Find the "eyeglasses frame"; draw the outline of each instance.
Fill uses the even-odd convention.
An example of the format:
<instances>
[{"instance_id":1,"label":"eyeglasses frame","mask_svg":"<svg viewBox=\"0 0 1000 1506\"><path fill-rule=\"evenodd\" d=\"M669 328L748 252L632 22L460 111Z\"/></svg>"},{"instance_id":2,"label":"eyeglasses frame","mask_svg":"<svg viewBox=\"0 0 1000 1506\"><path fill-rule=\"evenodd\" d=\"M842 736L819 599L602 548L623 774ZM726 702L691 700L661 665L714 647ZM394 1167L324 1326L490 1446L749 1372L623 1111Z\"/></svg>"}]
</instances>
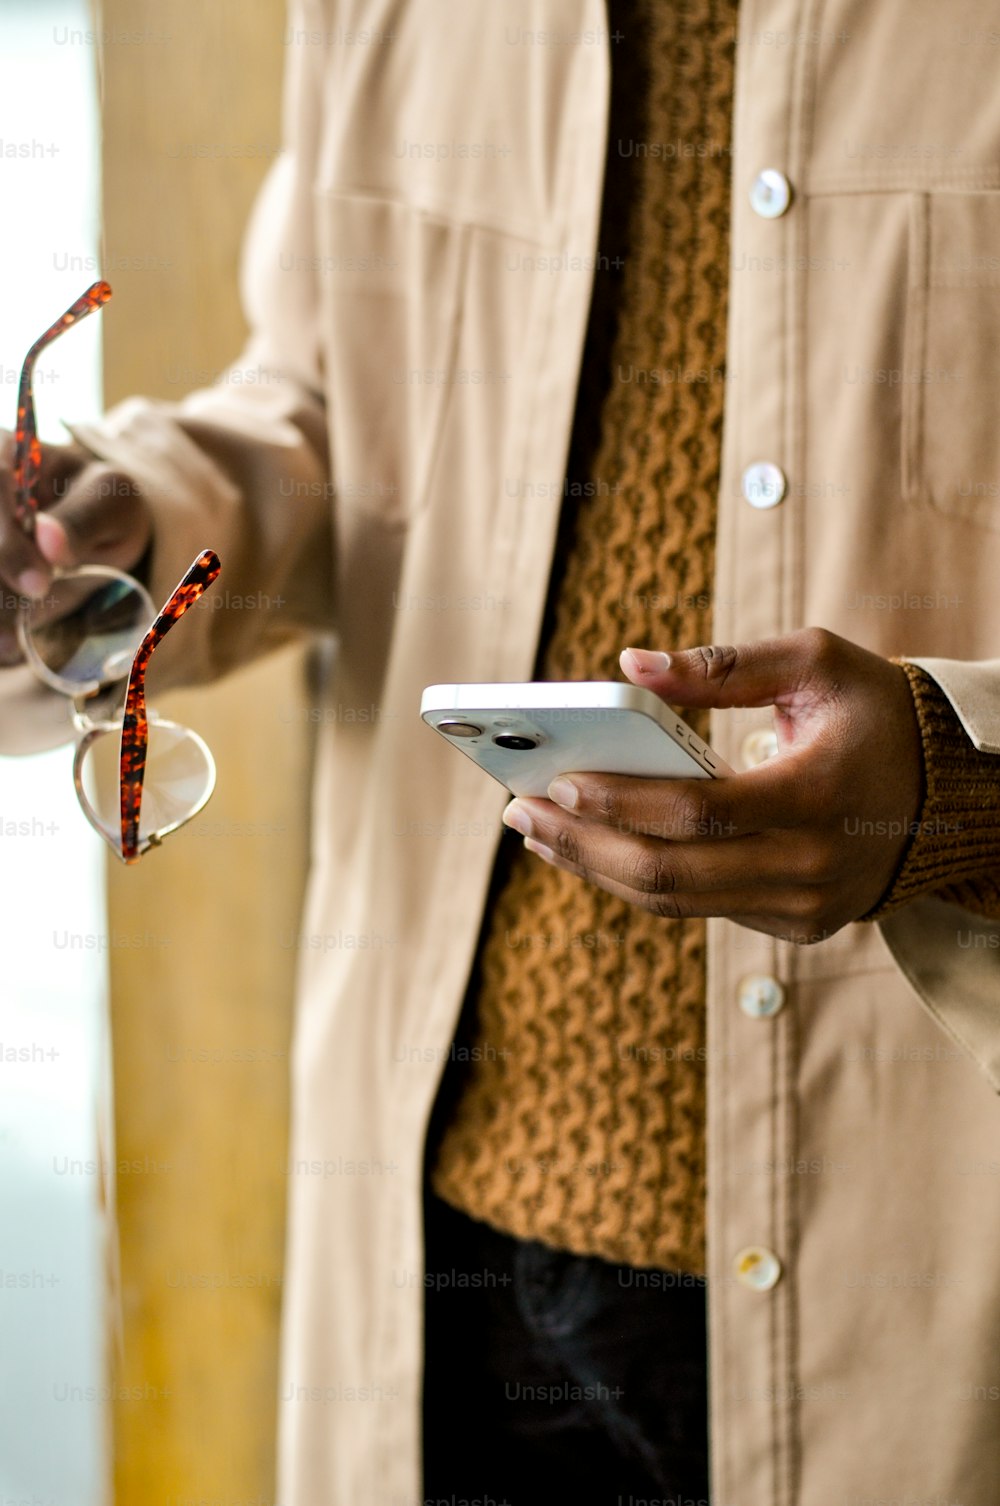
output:
<instances>
[{"instance_id":1,"label":"eyeglasses frame","mask_svg":"<svg viewBox=\"0 0 1000 1506\"><path fill-rule=\"evenodd\" d=\"M215 552L206 549L199 554L157 615L147 589L133 577L112 567L84 566L77 570L54 572L59 576L92 575L119 580L140 592L154 619L135 653L129 673L122 722L90 719L85 703L119 681L97 682L70 691L42 660L33 641L25 607L18 612L17 635L22 651L36 674L52 688L70 696L74 707L74 726L81 734L74 760L74 785L85 816L125 865L132 863L201 811L214 790L216 771L214 760L204 740L191 729L158 718L145 701L145 676L153 652L176 622L194 605L218 576L222 567ZM161 728L175 727L194 740L204 756L210 775L205 795L185 817L140 840L139 827L150 721ZM105 305L113 295L110 285L101 279L90 286L31 346L22 365L19 383L13 474L15 522L33 538L38 504L35 494L41 470L41 447L38 437L33 392L33 368L40 353L66 330ZM96 738L121 730L119 767L121 851L116 848L94 814L86 794L82 772L85 755Z\"/></svg>"}]
</instances>

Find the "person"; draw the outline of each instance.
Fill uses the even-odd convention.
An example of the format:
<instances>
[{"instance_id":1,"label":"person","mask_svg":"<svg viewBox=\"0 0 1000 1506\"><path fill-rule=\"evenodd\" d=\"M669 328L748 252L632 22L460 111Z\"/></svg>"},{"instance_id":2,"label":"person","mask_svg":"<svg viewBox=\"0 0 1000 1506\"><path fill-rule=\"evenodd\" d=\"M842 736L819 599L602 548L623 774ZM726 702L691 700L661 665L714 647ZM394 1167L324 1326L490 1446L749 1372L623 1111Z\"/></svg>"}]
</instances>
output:
<instances>
[{"instance_id":1,"label":"person","mask_svg":"<svg viewBox=\"0 0 1000 1506\"><path fill-rule=\"evenodd\" d=\"M171 405L135 398L46 452L35 544L15 531L4 473L0 574L16 591L43 592L52 567L92 559L140 570L162 601L200 546L218 550L231 592L286 601L282 613L199 613L158 652L175 683L216 677L299 631L337 631L327 707L379 706L378 717L321 719L295 1052L279 1494L289 1506L382 1506L432 1500L681 1499L796 1506L820 1500L995 1500L997 1481L997 1146L1000 1075L1000 730L998 449L989 391L998 311L992 256L1000 221L1000 108L977 4L835 1L814 18L770 0L626 0L453 5L424 0L391 10L293 0L288 28L287 150L266 181L248 236L244 294L252 333L234 380ZM737 773L710 783L583 775L507 807L491 782L417 724L425 683L615 677L619 667L690 717ZM17 665L4 676L22 738L46 708Z\"/></svg>"}]
</instances>

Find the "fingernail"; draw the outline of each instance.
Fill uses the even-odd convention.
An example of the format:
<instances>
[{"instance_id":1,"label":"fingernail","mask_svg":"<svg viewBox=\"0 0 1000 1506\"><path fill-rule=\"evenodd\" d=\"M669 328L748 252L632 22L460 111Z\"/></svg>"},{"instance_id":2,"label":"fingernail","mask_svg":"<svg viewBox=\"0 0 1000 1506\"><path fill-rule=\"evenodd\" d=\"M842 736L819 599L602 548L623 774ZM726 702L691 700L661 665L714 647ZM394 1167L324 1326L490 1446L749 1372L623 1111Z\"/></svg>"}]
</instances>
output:
<instances>
[{"instance_id":1,"label":"fingernail","mask_svg":"<svg viewBox=\"0 0 1000 1506\"><path fill-rule=\"evenodd\" d=\"M635 673L646 675L663 673L670 668L671 661L670 654L663 652L630 648L625 649L622 654L622 662L629 661L629 665Z\"/></svg>"},{"instance_id":2,"label":"fingernail","mask_svg":"<svg viewBox=\"0 0 1000 1506\"><path fill-rule=\"evenodd\" d=\"M67 542L64 528L54 519L43 512L36 517L35 530L35 544L44 559L54 566L64 566L69 563L66 546Z\"/></svg>"},{"instance_id":3,"label":"fingernail","mask_svg":"<svg viewBox=\"0 0 1000 1506\"><path fill-rule=\"evenodd\" d=\"M532 823L529 814L518 802L514 801L506 807L503 813L503 823L508 827L518 832L524 836L529 836L532 829Z\"/></svg>"},{"instance_id":4,"label":"fingernail","mask_svg":"<svg viewBox=\"0 0 1000 1506\"><path fill-rule=\"evenodd\" d=\"M549 862L554 862L556 855L554 850L546 846L531 839L526 839L524 845L526 849Z\"/></svg>"},{"instance_id":5,"label":"fingernail","mask_svg":"<svg viewBox=\"0 0 1000 1506\"><path fill-rule=\"evenodd\" d=\"M17 578L16 585L19 592L26 597L36 599L45 595L50 583L50 576L45 572L35 569L30 569L25 571Z\"/></svg>"},{"instance_id":6,"label":"fingernail","mask_svg":"<svg viewBox=\"0 0 1000 1506\"><path fill-rule=\"evenodd\" d=\"M569 780L563 777L559 777L551 782L547 792L548 796L553 802L566 809L572 810L576 807L579 797L578 788Z\"/></svg>"}]
</instances>

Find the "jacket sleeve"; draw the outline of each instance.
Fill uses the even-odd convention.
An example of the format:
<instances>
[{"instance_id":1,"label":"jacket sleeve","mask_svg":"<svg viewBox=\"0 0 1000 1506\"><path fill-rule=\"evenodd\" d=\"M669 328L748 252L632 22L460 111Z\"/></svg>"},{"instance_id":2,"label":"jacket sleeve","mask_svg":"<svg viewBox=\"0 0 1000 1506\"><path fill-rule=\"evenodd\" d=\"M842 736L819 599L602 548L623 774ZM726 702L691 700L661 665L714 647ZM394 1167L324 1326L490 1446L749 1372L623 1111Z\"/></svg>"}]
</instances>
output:
<instances>
[{"instance_id":1,"label":"jacket sleeve","mask_svg":"<svg viewBox=\"0 0 1000 1506\"><path fill-rule=\"evenodd\" d=\"M965 905L960 885L920 897L877 919L884 938L898 965L940 1026L976 1060L996 1090L1000 1093L1000 924L977 911L986 907L976 903L982 883L970 887L971 902ZM1000 755L1000 660L972 662L917 658L910 661L939 686L974 748L981 754ZM983 881L991 875L984 869Z\"/></svg>"},{"instance_id":2,"label":"jacket sleeve","mask_svg":"<svg viewBox=\"0 0 1000 1506\"><path fill-rule=\"evenodd\" d=\"M331 628L332 560L330 484L320 345L312 190L324 107L319 47L289 47L284 90L283 149L264 182L253 211L241 265L241 295L251 334L242 356L210 387L173 404L134 396L96 422L69 426L75 438L90 452L127 473L141 485L153 518L153 542L142 573L157 607L165 601L199 550L212 547L222 560L222 573L207 598L157 650L157 687L209 680L312 627ZM0 675L0 752L26 751L50 745L55 721L65 726L65 706L57 716L43 704L53 697L31 689L27 671L18 668Z\"/></svg>"}]
</instances>

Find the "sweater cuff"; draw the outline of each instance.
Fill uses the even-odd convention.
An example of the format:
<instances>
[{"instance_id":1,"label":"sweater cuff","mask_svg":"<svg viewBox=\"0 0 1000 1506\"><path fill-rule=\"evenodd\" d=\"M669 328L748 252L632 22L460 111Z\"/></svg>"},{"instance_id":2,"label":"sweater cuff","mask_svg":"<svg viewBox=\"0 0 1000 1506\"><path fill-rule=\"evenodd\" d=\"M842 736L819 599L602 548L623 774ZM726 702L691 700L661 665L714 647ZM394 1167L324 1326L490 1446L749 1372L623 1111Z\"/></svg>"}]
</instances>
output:
<instances>
[{"instance_id":1,"label":"sweater cuff","mask_svg":"<svg viewBox=\"0 0 1000 1506\"><path fill-rule=\"evenodd\" d=\"M968 737L944 692L926 672L907 661L896 660L907 675L919 724L924 760L925 796L903 861L890 887L877 906L863 918L867 921L877 920L906 903L930 893L992 919L1000 918L1000 756L979 752Z\"/></svg>"}]
</instances>

